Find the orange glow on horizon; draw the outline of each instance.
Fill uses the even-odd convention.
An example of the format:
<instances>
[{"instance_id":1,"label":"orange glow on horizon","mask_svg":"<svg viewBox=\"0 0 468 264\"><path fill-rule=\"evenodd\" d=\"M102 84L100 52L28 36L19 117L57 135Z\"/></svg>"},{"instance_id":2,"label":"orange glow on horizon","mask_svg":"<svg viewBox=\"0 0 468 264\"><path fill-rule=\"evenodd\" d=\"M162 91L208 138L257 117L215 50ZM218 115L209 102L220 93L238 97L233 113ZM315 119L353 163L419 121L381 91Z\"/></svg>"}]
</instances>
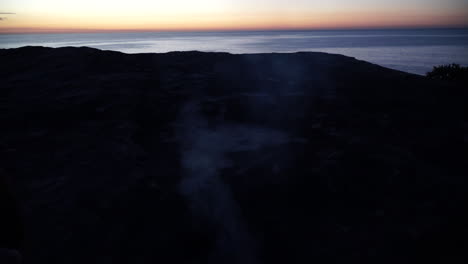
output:
<instances>
[{"instance_id":1,"label":"orange glow on horizon","mask_svg":"<svg viewBox=\"0 0 468 264\"><path fill-rule=\"evenodd\" d=\"M101 14L78 15L34 14L24 14L20 16L10 16L0 22L0 33L59 33L121 31L220 31L243 30L295 30L318 29L347 29L370 28L402 28L431 27L468 27L468 10L461 10L456 13L444 13L438 14L409 11L404 12L398 11L376 12L362 11L337 12L287 11L266 12L262 13L250 12L199 13L195 14L186 13L161 15L156 16L150 15L135 16L131 15L121 16Z\"/></svg>"}]
</instances>

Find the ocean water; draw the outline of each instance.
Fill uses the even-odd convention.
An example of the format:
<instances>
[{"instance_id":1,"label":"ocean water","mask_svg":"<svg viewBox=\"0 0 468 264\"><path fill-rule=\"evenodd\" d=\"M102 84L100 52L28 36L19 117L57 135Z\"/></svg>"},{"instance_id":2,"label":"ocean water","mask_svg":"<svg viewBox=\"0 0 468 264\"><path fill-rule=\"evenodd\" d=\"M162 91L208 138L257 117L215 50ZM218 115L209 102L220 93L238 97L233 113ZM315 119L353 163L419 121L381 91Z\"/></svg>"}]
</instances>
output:
<instances>
[{"instance_id":1,"label":"ocean water","mask_svg":"<svg viewBox=\"0 0 468 264\"><path fill-rule=\"evenodd\" d=\"M163 32L101 33L34 34L0 34L0 48L15 48L29 45L53 47L76 46L86 46L106 50L111 50L129 53L141 53L198 50L236 53L258 53L281 52L314 51L341 54L364 60L390 68L423 75L437 65L455 63L468 66L468 29L416 29L388 30L326 30L304 31L247 31L225 32Z\"/></svg>"}]
</instances>

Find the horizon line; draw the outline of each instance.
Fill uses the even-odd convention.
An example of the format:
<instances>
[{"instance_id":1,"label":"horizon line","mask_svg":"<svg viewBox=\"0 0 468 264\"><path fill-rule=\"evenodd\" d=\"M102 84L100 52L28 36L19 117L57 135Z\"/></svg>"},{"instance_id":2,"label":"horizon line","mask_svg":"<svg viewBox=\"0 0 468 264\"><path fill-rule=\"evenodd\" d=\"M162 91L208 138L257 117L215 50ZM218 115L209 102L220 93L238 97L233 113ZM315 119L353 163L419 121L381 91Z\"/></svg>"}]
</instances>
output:
<instances>
[{"instance_id":1,"label":"horizon line","mask_svg":"<svg viewBox=\"0 0 468 264\"><path fill-rule=\"evenodd\" d=\"M335 31L344 30L393 30L391 29L406 30L441 29L468 29L468 25L444 25L422 26L413 26L410 25L406 26L380 26L358 27L308 27L274 28L229 28L221 29L223 28L203 29L204 28L196 29L91 29L81 28L83 29L49 28L0 28L0 34L63 34L86 33L130 33L171 32L177 33L178 32L184 33L195 32L245 32L268 31L318 31L337 30Z\"/></svg>"}]
</instances>

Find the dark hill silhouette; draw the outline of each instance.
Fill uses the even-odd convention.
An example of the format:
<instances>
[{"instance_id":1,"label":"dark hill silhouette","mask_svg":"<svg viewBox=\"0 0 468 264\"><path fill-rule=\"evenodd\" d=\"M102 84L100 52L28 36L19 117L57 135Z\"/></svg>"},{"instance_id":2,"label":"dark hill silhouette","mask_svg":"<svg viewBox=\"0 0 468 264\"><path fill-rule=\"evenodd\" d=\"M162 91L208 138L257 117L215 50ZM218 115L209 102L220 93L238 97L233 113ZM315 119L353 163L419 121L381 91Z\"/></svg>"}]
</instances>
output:
<instances>
[{"instance_id":1,"label":"dark hill silhouette","mask_svg":"<svg viewBox=\"0 0 468 264\"><path fill-rule=\"evenodd\" d=\"M8 175L23 218L25 239L23 257L27 263L368 263L465 263L468 232L466 211L468 186L466 164L467 120L463 113L465 99L460 89L452 89L451 84L388 69L349 57L320 53L231 55L226 53L178 52L163 54L129 54L85 48L58 48L25 47L0 51L0 123L0 168Z\"/></svg>"}]
</instances>

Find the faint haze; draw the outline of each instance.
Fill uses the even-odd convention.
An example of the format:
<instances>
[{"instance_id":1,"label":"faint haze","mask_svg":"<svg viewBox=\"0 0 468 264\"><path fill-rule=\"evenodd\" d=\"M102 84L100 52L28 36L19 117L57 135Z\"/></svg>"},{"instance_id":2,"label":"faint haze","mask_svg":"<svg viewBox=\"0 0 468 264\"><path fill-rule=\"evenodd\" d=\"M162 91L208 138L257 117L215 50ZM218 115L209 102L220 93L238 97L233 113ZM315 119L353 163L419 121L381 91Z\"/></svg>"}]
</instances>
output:
<instances>
[{"instance_id":1,"label":"faint haze","mask_svg":"<svg viewBox=\"0 0 468 264\"><path fill-rule=\"evenodd\" d=\"M384 0L380 1L362 0L341 0L319 1L297 0L259 0L255 1L241 0L201 0L197 1L187 0L160 1L142 0L104 0L100 1L86 0L21 0L2 0L2 19L6 14L17 13L0 23L0 32L39 32L43 31L62 32L109 30L228 30L273 29L370 28L395 27L461 27L468 26L468 0Z\"/></svg>"}]
</instances>

